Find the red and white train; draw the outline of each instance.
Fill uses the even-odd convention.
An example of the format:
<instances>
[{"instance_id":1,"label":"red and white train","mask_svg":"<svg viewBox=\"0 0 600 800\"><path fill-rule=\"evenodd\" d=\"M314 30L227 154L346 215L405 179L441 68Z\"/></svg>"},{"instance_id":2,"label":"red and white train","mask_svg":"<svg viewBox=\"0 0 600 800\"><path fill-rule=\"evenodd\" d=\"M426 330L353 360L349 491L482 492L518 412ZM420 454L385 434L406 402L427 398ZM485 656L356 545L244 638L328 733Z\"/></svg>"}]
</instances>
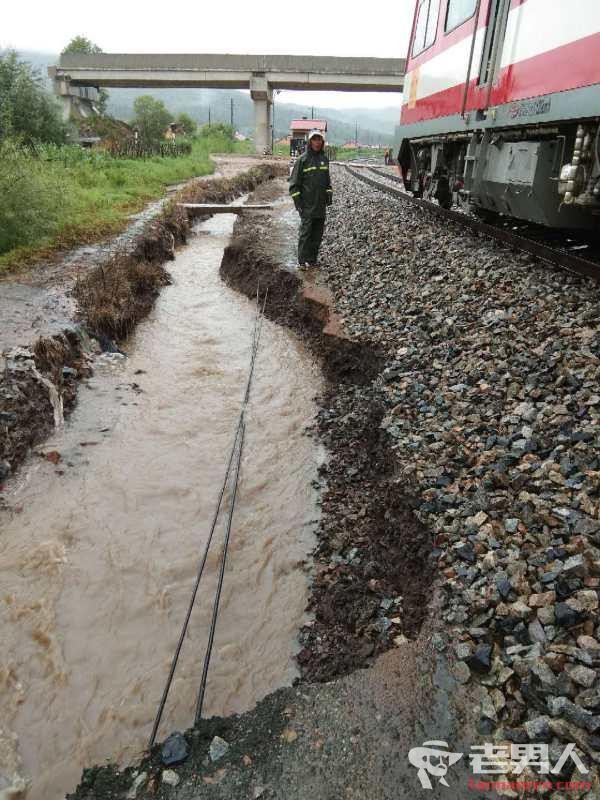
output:
<instances>
[{"instance_id":1,"label":"red and white train","mask_svg":"<svg viewBox=\"0 0 600 800\"><path fill-rule=\"evenodd\" d=\"M399 135L399 161L407 187L415 193L436 198L443 206L450 206L453 196L477 209L509 215L555 227L600 228L600 0L417 0L407 62Z\"/></svg>"}]
</instances>

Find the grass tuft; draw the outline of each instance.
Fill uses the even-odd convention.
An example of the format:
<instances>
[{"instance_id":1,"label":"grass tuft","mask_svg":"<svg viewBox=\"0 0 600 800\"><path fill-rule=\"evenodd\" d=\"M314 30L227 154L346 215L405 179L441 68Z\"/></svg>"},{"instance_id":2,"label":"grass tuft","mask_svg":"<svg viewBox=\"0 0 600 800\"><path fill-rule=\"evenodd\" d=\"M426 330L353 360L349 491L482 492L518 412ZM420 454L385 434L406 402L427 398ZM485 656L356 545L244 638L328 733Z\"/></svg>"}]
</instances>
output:
<instances>
[{"instance_id":1,"label":"grass tuft","mask_svg":"<svg viewBox=\"0 0 600 800\"><path fill-rule=\"evenodd\" d=\"M194 140L191 154L180 157L154 157L146 159L116 158L101 151L89 151L73 146L39 145L35 154L25 151L12 141L0 144L0 197L0 272L19 268L50 256L55 251L94 241L117 232L125 227L131 214L141 210L147 202L163 195L167 185L212 173L214 169L210 154L247 151L248 144L234 142L222 136L205 136Z\"/></svg>"}]
</instances>

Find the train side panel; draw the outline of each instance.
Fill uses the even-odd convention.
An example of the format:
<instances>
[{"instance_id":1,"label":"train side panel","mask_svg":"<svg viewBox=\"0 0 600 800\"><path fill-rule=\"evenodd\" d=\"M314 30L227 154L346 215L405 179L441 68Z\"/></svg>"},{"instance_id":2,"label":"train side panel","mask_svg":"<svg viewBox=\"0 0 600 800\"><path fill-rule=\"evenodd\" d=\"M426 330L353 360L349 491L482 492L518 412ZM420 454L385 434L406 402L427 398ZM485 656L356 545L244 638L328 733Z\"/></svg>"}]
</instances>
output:
<instances>
[{"instance_id":1,"label":"train side panel","mask_svg":"<svg viewBox=\"0 0 600 800\"><path fill-rule=\"evenodd\" d=\"M431 192L446 205L458 185L471 202L483 208L559 227L592 227L598 225L600 208L600 6L599 0L481 0L478 9L476 0L417 0L398 137L411 145L402 152L404 169L419 177L418 191Z\"/></svg>"}]
</instances>

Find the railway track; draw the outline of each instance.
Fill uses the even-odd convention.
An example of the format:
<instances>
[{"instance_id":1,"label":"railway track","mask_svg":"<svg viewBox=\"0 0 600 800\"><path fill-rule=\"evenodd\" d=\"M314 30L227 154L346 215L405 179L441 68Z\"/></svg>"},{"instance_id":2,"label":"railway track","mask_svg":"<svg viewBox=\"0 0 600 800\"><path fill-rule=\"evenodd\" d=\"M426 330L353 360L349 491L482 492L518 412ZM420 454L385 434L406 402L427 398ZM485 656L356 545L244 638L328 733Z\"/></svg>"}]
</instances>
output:
<instances>
[{"instance_id":1,"label":"railway track","mask_svg":"<svg viewBox=\"0 0 600 800\"><path fill-rule=\"evenodd\" d=\"M543 261L573 273L600 280L600 260L589 260L557 248L504 227L485 222L472 215L452 209L446 209L431 201L413 197L402 188L391 185L391 183L403 184L400 178L380 171L373 167L354 167L344 164L347 171L357 179L397 199L417 205L446 220L452 221L476 231L487 235L507 245L523 252L528 252ZM385 184L382 180L365 174L366 170L390 182Z\"/></svg>"}]
</instances>

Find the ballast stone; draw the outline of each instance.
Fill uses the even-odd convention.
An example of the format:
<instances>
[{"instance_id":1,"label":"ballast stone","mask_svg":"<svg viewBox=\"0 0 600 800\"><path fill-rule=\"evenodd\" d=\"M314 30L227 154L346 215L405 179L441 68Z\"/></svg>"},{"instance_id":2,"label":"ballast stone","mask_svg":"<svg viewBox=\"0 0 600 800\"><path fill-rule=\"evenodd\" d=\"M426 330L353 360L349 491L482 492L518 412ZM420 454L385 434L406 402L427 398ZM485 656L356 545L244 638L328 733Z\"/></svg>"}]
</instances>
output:
<instances>
[{"instance_id":1,"label":"ballast stone","mask_svg":"<svg viewBox=\"0 0 600 800\"><path fill-rule=\"evenodd\" d=\"M173 787L177 786L180 782L180 778L178 774L172 770L164 770L162 773L162 782L168 785Z\"/></svg>"},{"instance_id":2,"label":"ballast stone","mask_svg":"<svg viewBox=\"0 0 600 800\"><path fill-rule=\"evenodd\" d=\"M228 742L216 735L211 742L209 749L209 754L211 761L215 762L224 756L228 751L230 746Z\"/></svg>"},{"instance_id":3,"label":"ballast stone","mask_svg":"<svg viewBox=\"0 0 600 800\"><path fill-rule=\"evenodd\" d=\"M164 742L161 749L161 758L164 765L169 766L175 765L181 763L186 760L189 754L189 746L184 736L179 732L172 732Z\"/></svg>"},{"instance_id":4,"label":"ballast stone","mask_svg":"<svg viewBox=\"0 0 600 800\"><path fill-rule=\"evenodd\" d=\"M457 658L469 664L478 645L494 643L489 669L473 670L471 680L500 687L506 705L495 705L497 723L486 717L486 730L495 725L514 737L553 699L562 698L547 724L551 733L594 754L590 763L600 764L600 737L595 729L600 700L595 671L600 662L590 641L598 643L600 632L598 597L600 570L600 392L600 306L595 285L581 278L549 272L524 254L509 254L485 240L438 224L410 204L396 202L336 168L333 176L340 205L332 207L323 248L326 278L349 335L388 354L380 379L363 387L352 387L353 396L382 405L381 433L388 436L398 472L410 486L418 517L431 528L435 543L432 556L443 576L441 620L454 638Z\"/></svg>"}]
</instances>

